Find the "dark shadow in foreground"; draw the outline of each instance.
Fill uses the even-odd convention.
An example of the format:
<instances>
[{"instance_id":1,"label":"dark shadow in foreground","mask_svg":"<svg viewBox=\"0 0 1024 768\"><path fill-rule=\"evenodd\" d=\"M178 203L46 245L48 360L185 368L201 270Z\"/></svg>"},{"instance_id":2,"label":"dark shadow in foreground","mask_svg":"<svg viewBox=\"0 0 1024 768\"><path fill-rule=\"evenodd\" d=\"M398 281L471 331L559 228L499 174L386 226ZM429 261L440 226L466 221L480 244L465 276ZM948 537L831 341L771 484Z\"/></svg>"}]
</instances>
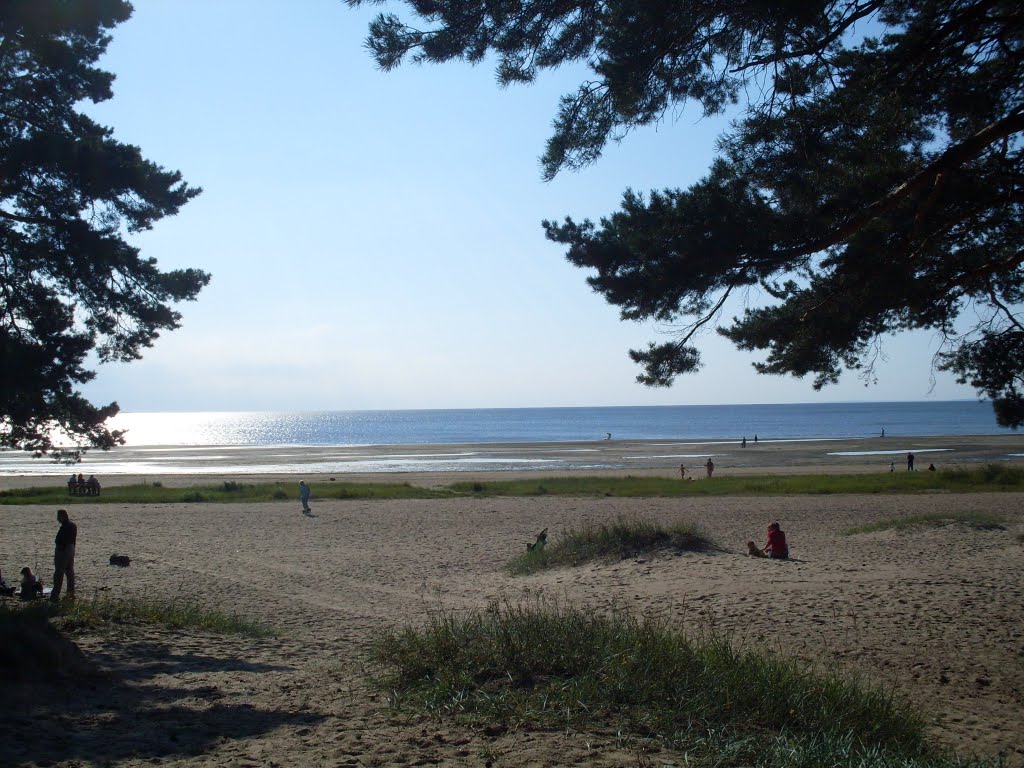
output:
<instances>
[{"instance_id":1,"label":"dark shadow in foreground","mask_svg":"<svg viewBox=\"0 0 1024 768\"><path fill-rule=\"evenodd\" d=\"M0 688L0 710L6 714L0 721L0 765L64 763L75 761L103 765L128 759L157 761L212 752L220 743L259 736L287 726L312 726L326 719L320 712L258 709L248 702L243 692L226 692L208 681L219 671L256 676L290 672L290 667L252 663L228 653L218 659L215 648L208 653L176 653L162 643L114 641L90 657L82 656L71 641L62 637L69 655L78 654L76 665L60 674L35 675L35 680L20 674L16 685L7 680ZM154 681L157 675L172 675L186 685L172 687ZM243 648L253 640L217 644ZM194 675L202 685L188 686L188 678ZM194 635L190 638L202 645L204 637Z\"/></svg>"}]
</instances>

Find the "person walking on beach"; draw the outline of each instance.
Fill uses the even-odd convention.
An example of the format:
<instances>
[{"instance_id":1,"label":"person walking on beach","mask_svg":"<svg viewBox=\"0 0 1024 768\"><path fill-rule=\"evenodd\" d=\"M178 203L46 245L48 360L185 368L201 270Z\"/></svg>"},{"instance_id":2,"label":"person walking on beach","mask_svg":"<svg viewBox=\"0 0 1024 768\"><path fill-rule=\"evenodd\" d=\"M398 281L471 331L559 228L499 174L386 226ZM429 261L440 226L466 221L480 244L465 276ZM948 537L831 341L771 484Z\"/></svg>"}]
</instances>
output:
<instances>
[{"instance_id":1,"label":"person walking on beach","mask_svg":"<svg viewBox=\"0 0 1024 768\"><path fill-rule=\"evenodd\" d=\"M914 462L915 458L913 453L907 453L907 467L908 471L914 471Z\"/></svg>"},{"instance_id":2,"label":"person walking on beach","mask_svg":"<svg viewBox=\"0 0 1024 768\"><path fill-rule=\"evenodd\" d=\"M74 599L75 593L75 578L74 563L77 538L77 525L71 521L65 509L58 509L57 516L60 526L55 538L54 569L53 585L50 600L58 601L65 576L67 577L67 595L69 599Z\"/></svg>"},{"instance_id":3,"label":"person walking on beach","mask_svg":"<svg viewBox=\"0 0 1024 768\"><path fill-rule=\"evenodd\" d=\"M686 469L684 464L680 464L680 477L681 479L685 479L685 477Z\"/></svg>"},{"instance_id":4,"label":"person walking on beach","mask_svg":"<svg viewBox=\"0 0 1024 768\"><path fill-rule=\"evenodd\" d=\"M712 478L715 466L711 458L709 457L704 465L706 469L707 477L708 479Z\"/></svg>"},{"instance_id":5,"label":"person walking on beach","mask_svg":"<svg viewBox=\"0 0 1024 768\"><path fill-rule=\"evenodd\" d=\"M311 511L308 503L310 498L311 490L304 480L300 480L299 486L300 498L303 509L303 513L307 514Z\"/></svg>"}]
</instances>

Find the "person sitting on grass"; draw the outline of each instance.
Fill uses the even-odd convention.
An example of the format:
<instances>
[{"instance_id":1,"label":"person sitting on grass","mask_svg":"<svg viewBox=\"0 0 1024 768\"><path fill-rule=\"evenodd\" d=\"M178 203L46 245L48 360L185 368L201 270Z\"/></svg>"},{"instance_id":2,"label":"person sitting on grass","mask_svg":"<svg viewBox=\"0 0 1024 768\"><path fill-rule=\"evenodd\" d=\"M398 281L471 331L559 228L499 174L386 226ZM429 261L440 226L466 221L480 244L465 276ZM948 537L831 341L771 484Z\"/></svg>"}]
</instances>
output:
<instances>
[{"instance_id":1,"label":"person sitting on grass","mask_svg":"<svg viewBox=\"0 0 1024 768\"><path fill-rule=\"evenodd\" d=\"M21 570L22 579L20 585L21 586L20 597L23 600L30 600L43 595L43 583L34 575L29 567L25 566Z\"/></svg>"},{"instance_id":2,"label":"person sitting on grass","mask_svg":"<svg viewBox=\"0 0 1024 768\"><path fill-rule=\"evenodd\" d=\"M2 572L0 572L0 595L9 596L13 596L15 592L15 587L7 585L2 576Z\"/></svg>"},{"instance_id":3,"label":"person sitting on grass","mask_svg":"<svg viewBox=\"0 0 1024 768\"><path fill-rule=\"evenodd\" d=\"M788 559L788 548L785 535L778 522L773 522L768 526L767 543L763 549L757 548L753 541L748 542L748 555L758 557L765 557L775 559Z\"/></svg>"}]
</instances>

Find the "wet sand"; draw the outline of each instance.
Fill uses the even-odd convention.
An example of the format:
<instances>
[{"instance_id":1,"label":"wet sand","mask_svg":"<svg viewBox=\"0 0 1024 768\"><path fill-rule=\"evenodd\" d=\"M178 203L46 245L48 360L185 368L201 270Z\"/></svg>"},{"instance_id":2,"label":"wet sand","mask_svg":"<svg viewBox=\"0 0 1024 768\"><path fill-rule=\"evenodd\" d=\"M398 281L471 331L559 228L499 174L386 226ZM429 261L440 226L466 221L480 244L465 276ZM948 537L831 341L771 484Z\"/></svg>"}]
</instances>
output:
<instances>
[{"instance_id":1,"label":"wet sand","mask_svg":"<svg viewBox=\"0 0 1024 768\"><path fill-rule=\"evenodd\" d=\"M206 447L129 447L91 454L75 471L97 475L106 486L158 481L173 486L228 480L245 481L254 479L323 482L331 479L362 482L394 482L436 486L467 479L491 479L511 476L538 477L569 474L678 476L681 463L694 478L704 476L703 462L712 457L718 474L887 472L891 462L897 471L906 471L906 453L914 452L918 471L933 463L939 468L997 462L1024 462L1024 434L986 436L894 437L862 439L751 441L743 449L737 441L604 440L588 442L334 447L330 446ZM0 488L64 484L69 469L43 460L21 475L0 471ZM113 474L103 472L107 462L121 466L137 464L144 469ZM156 464L164 467L158 472L147 472L144 467ZM432 469L443 463L446 469Z\"/></svg>"}]
</instances>

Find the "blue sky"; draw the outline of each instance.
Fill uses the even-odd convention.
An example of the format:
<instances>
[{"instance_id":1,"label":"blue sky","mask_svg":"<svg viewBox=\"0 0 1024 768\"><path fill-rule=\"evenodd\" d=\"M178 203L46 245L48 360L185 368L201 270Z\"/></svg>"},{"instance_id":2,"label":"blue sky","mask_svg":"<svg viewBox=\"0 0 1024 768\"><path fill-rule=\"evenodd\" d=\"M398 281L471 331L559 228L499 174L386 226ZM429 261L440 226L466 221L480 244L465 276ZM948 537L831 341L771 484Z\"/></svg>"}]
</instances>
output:
<instances>
[{"instance_id":1,"label":"blue sky","mask_svg":"<svg viewBox=\"0 0 1024 768\"><path fill-rule=\"evenodd\" d=\"M944 373L931 380L930 361L938 342L930 333L887 340L876 386L866 387L854 374L817 394L808 380L756 376L751 357L710 333L700 341L707 367L666 390L642 387L626 351L662 339L667 328L619 321L618 312L585 284L586 273L566 263L562 248L543 239L541 219L596 218L615 211L626 187L642 190L690 185L705 173L723 120L700 120L696 110L673 114L657 126L632 134L589 168L542 183L538 162L561 94L573 90L582 72L568 69L546 74L534 86L499 89L491 65L404 66L388 74L378 71L363 45L369 21L381 7L352 11L340 0L137 0L134 18L116 28L103 66L116 74L113 99L87 110L122 141L140 146L145 156L205 189L198 199L132 241L164 268L198 266L214 276L197 301L180 305L184 327L159 339L140 362L99 366L97 379L83 390L97 403L118 400L123 410L287 410L632 405L954 399L974 396ZM384 6L404 16L405 5Z\"/></svg>"}]
</instances>

